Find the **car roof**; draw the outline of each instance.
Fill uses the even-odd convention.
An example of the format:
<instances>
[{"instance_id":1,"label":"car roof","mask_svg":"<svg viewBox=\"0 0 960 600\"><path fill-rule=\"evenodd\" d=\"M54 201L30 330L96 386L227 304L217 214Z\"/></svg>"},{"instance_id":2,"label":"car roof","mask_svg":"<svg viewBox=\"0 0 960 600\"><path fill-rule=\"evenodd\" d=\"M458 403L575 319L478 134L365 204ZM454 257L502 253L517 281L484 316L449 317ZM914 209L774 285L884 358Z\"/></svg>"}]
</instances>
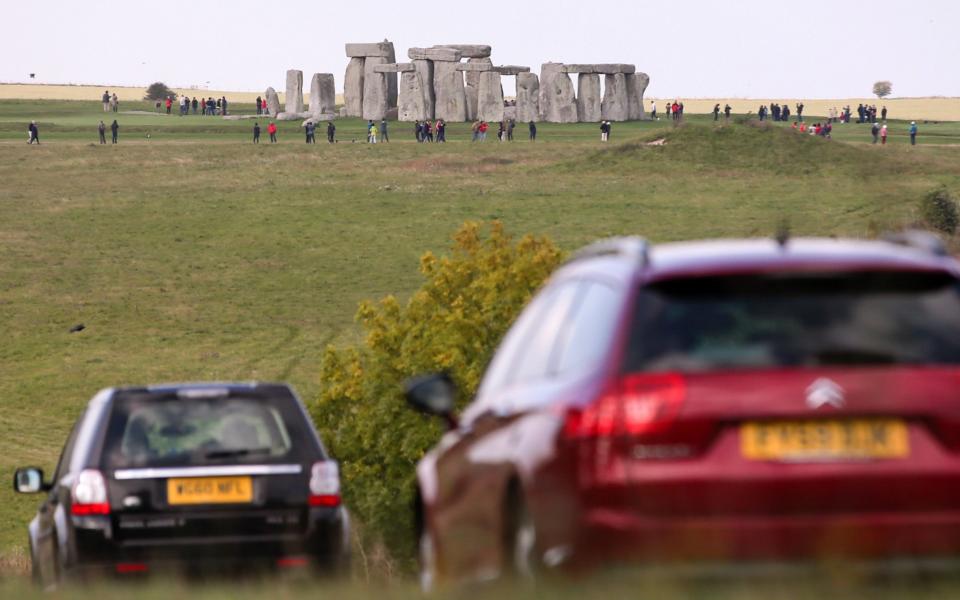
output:
<instances>
[{"instance_id":1,"label":"car roof","mask_svg":"<svg viewBox=\"0 0 960 600\"><path fill-rule=\"evenodd\" d=\"M821 238L800 238L788 240L781 244L778 240L765 239L722 240L670 243L652 246L649 250L647 264L639 266L648 281L684 276L754 272L826 270L910 270L945 271L957 275L958 263L951 257L921 248L883 241Z\"/></svg>"}]
</instances>

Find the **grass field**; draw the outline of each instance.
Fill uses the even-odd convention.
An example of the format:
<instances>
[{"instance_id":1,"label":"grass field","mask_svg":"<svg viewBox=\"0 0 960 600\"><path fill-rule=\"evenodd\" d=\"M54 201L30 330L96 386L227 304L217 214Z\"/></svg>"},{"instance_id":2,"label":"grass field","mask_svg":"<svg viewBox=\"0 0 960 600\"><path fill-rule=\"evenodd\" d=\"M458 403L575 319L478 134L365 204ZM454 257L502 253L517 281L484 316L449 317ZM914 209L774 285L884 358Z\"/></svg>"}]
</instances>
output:
<instances>
[{"instance_id":1,"label":"grass field","mask_svg":"<svg viewBox=\"0 0 960 600\"><path fill-rule=\"evenodd\" d=\"M916 200L933 186L944 185L960 196L960 122L922 127L919 147L908 146L904 122L894 122L888 147L871 147L865 126L837 126L833 142L774 128L731 123L719 128L702 116L677 129L665 121L615 125L612 144L601 146L595 125L540 126L539 142L530 144L522 127L514 144L469 144L467 125L450 125L447 145L416 145L407 123L391 127L392 144L349 143L364 138L362 121L338 121L339 144L305 145L297 123L281 123L281 144L253 146L248 141L250 122L121 113L121 144L95 145L95 123L104 116L97 102L2 101L0 105L0 325L0 474L8 482L15 466L34 464L52 470L68 428L88 398L107 385L198 379L287 380L309 401L316 395L319 354L327 342L355 339L354 312L359 300L394 293L406 295L418 286L417 259L426 250L442 251L455 228L465 220L502 219L510 232L548 234L567 250L608 234L643 234L656 241L726 236L768 236L785 220L796 235L870 236L917 221ZM0 570L22 572L26 525L38 502L1 487L0 500ZM40 123L42 146L26 146L25 124L34 118ZM67 333L78 322L87 326L81 333Z\"/></svg>"}]
</instances>

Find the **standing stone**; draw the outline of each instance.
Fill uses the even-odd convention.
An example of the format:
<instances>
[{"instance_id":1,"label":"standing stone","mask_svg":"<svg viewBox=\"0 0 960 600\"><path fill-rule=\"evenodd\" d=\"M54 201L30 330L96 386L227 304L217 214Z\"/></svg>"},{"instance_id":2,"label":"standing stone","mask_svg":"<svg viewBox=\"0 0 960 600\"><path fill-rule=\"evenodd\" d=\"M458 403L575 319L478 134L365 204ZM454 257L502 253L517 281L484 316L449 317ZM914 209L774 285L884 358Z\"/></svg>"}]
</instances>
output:
<instances>
[{"instance_id":1,"label":"standing stone","mask_svg":"<svg viewBox=\"0 0 960 600\"><path fill-rule=\"evenodd\" d=\"M463 74L456 69L458 62L446 61L434 61L435 112L435 118L450 122L466 122L466 101Z\"/></svg>"},{"instance_id":2,"label":"standing stone","mask_svg":"<svg viewBox=\"0 0 960 600\"><path fill-rule=\"evenodd\" d=\"M644 108L644 94L649 82L649 77L646 73L638 72L634 74L627 74L626 78L629 107L629 115L631 120L646 120L646 116Z\"/></svg>"},{"instance_id":3,"label":"standing stone","mask_svg":"<svg viewBox=\"0 0 960 600\"><path fill-rule=\"evenodd\" d=\"M541 119L548 122L563 123L577 123L577 108L573 85L568 75L562 72L563 65L559 63L546 63L541 66L540 89L540 103Z\"/></svg>"},{"instance_id":4,"label":"standing stone","mask_svg":"<svg viewBox=\"0 0 960 600\"><path fill-rule=\"evenodd\" d=\"M580 73L578 77L577 106L578 121L592 123L601 121L601 104L602 100L600 78L600 74L584 73Z\"/></svg>"},{"instance_id":5,"label":"standing stone","mask_svg":"<svg viewBox=\"0 0 960 600\"><path fill-rule=\"evenodd\" d=\"M482 73L478 71L467 71L464 73L465 83L466 111L467 113L466 118L469 122L478 119L478 102L480 90L480 78ZM466 63L481 65L481 69L488 65L492 67L492 60L489 58L470 58Z\"/></svg>"},{"instance_id":6,"label":"standing stone","mask_svg":"<svg viewBox=\"0 0 960 600\"><path fill-rule=\"evenodd\" d=\"M433 117L427 113L426 89L418 71L406 71L401 74L398 95L398 112L397 117L398 121L411 122L432 119Z\"/></svg>"},{"instance_id":7,"label":"standing stone","mask_svg":"<svg viewBox=\"0 0 960 600\"><path fill-rule=\"evenodd\" d=\"M285 112L292 114L299 114L303 112L303 73L299 70L288 70L286 78Z\"/></svg>"},{"instance_id":8,"label":"standing stone","mask_svg":"<svg viewBox=\"0 0 960 600\"><path fill-rule=\"evenodd\" d=\"M477 118L484 121L493 122L499 122L504 120L504 100L500 73L493 71L488 71L479 73L479 83L478 108Z\"/></svg>"},{"instance_id":9,"label":"standing stone","mask_svg":"<svg viewBox=\"0 0 960 600\"><path fill-rule=\"evenodd\" d=\"M311 80L310 103L309 112L314 115L335 113L335 109L336 95L335 82L333 74L325 73L315 73Z\"/></svg>"},{"instance_id":10,"label":"standing stone","mask_svg":"<svg viewBox=\"0 0 960 600\"><path fill-rule=\"evenodd\" d=\"M281 111L281 106L277 92L272 87L268 87L265 92L264 98L265 96L268 111L270 115L275 116Z\"/></svg>"},{"instance_id":11,"label":"standing stone","mask_svg":"<svg viewBox=\"0 0 960 600\"><path fill-rule=\"evenodd\" d=\"M398 78L397 73L387 73L386 78L388 89L388 107L393 108L398 106ZM389 63L396 63L396 55L393 43L385 40L383 44L387 46L388 50L386 60Z\"/></svg>"},{"instance_id":12,"label":"standing stone","mask_svg":"<svg viewBox=\"0 0 960 600\"><path fill-rule=\"evenodd\" d=\"M425 104L425 115L424 119L434 119L435 113L434 65L433 61L424 59L411 61L420 77L421 85L423 89Z\"/></svg>"},{"instance_id":13,"label":"standing stone","mask_svg":"<svg viewBox=\"0 0 960 600\"><path fill-rule=\"evenodd\" d=\"M353 57L349 62L345 73L344 82L344 98L346 115L350 117L362 117L364 78L365 58Z\"/></svg>"},{"instance_id":14,"label":"standing stone","mask_svg":"<svg viewBox=\"0 0 960 600\"><path fill-rule=\"evenodd\" d=\"M362 119L379 121L385 117L389 108L389 86L386 73L377 72L374 67L387 63L387 58L377 57L366 57L364 68L364 82L362 112Z\"/></svg>"},{"instance_id":15,"label":"standing stone","mask_svg":"<svg viewBox=\"0 0 960 600\"><path fill-rule=\"evenodd\" d=\"M627 92L626 78L624 73L618 73L605 75L605 90L602 102L601 111L601 119L609 121L627 121L629 117L629 102Z\"/></svg>"},{"instance_id":16,"label":"standing stone","mask_svg":"<svg viewBox=\"0 0 960 600\"><path fill-rule=\"evenodd\" d=\"M538 75L531 73L522 73L517 75L516 86L517 84L516 97L516 120L523 123L540 120L539 88L540 88Z\"/></svg>"}]
</instances>

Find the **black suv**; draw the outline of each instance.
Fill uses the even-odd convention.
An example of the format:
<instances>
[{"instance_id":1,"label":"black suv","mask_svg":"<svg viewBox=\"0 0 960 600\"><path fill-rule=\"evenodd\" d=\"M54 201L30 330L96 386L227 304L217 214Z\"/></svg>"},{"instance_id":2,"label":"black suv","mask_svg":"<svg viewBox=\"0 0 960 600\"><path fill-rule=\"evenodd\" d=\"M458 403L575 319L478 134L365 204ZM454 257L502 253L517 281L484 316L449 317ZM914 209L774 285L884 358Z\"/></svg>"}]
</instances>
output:
<instances>
[{"instance_id":1,"label":"black suv","mask_svg":"<svg viewBox=\"0 0 960 600\"><path fill-rule=\"evenodd\" d=\"M204 574L237 567L296 568L340 571L345 565L349 550L349 519L341 501L338 465L327 454L303 406L291 388L281 384L215 384L209 383L105 389L93 397L71 432L50 483L37 468L17 469L13 485L18 493L48 493L28 528L33 575L36 582L49 586L68 576L141 574L171 567L185 574Z\"/></svg>"}]
</instances>

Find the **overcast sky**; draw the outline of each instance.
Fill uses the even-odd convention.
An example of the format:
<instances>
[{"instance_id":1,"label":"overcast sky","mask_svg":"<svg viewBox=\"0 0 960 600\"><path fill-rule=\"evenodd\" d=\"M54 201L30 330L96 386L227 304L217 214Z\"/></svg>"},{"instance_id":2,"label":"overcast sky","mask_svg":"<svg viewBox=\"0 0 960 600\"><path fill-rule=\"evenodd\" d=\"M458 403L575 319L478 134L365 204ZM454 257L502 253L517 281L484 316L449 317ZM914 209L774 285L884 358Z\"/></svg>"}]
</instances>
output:
<instances>
[{"instance_id":1,"label":"overcast sky","mask_svg":"<svg viewBox=\"0 0 960 600\"><path fill-rule=\"evenodd\" d=\"M0 46L0 82L28 82L30 73L36 73L36 82L145 85L158 79L172 86L208 86L212 89L261 91L269 85L281 89L286 68L303 69L307 83L312 72L333 72L340 90L346 63L344 42L395 41L399 60L405 60L407 47L451 43L492 44L494 63L532 66L538 73L541 62L626 62L651 75L648 96L707 97L867 97L877 79L892 80L895 96L960 96L960 0L751 0L652 0L427 0L389 1L355 0L181 0L6 0ZM512 92L512 78L505 78L505 89Z\"/></svg>"}]
</instances>

